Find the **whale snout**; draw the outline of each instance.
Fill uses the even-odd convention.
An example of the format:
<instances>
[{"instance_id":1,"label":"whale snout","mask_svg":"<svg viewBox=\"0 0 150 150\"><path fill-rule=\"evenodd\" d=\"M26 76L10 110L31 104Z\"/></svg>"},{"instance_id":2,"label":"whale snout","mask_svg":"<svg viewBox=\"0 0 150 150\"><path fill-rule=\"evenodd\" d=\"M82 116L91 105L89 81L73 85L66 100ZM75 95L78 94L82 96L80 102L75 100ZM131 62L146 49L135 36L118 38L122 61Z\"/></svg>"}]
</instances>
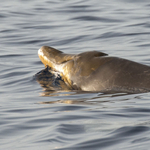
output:
<instances>
[{"instance_id":1,"label":"whale snout","mask_svg":"<svg viewBox=\"0 0 150 150\"><path fill-rule=\"evenodd\" d=\"M38 55L40 56L49 55L50 55L53 49L53 48L46 46L42 46L38 51ZM47 57L48 57L49 56L47 56Z\"/></svg>"},{"instance_id":2,"label":"whale snout","mask_svg":"<svg viewBox=\"0 0 150 150\"><path fill-rule=\"evenodd\" d=\"M45 66L45 67L48 66L54 69L56 68L57 64L57 62L58 64L61 57L60 54L61 56L62 52L51 47L46 46L42 46L38 51L38 54L40 59Z\"/></svg>"},{"instance_id":3,"label":"whale snout","mask_svg":"<svg viewBox=\"0 0 150 150\"><path fill-rule=\"evenodd\" d=\"M43 56L43 51L41 47L38 51L38 55L41 56Z\"/></svg>"}]
</instances>

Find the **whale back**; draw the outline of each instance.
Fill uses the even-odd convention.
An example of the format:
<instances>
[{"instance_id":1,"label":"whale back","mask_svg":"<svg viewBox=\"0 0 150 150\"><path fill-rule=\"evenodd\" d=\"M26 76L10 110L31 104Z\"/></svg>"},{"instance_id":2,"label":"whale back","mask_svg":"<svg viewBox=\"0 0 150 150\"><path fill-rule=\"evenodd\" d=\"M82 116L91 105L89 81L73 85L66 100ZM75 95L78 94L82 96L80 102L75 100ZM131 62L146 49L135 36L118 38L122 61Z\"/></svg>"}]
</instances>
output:
<instances>
[{"instance_id":1,"label":"whale back","mask_svg":"<svg viewBox=\"0 0 150 150\"><path fill-rule=\"evenodd\" d=\"M99 57L99 59L94 59L94 58L90 60L91 63L86 64L84 68L82 66L82 72L81 70L77 72L75 73L77 74L71 74L71 79L78 88L79 86L81 90L88 91L109 91L135 93L146 92L150 91L150 67L146 65L141 64L128 60L116 57L111 57L107 56L109 57ZM92 70L90 65L95 64L96 65L95 69ZM74 67L73 70L75 69Z\"/></svg>"}]
</instances>

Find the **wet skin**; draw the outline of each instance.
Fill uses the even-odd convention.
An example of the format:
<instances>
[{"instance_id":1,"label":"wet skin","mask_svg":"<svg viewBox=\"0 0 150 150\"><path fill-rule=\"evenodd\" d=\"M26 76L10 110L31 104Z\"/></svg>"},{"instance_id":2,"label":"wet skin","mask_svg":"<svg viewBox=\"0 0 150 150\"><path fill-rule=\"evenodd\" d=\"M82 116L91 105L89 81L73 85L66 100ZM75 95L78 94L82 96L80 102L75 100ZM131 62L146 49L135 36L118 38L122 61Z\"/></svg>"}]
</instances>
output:
<instances>
[{"instance_id":1,"label":"wet skin","mask_svg":"<svg viewBox=\"0 0 150 150\"><path fill-rule=\"evenodd\" d=\"M128 60L116 57L112 57L107 54L100 52L96 51L84 52L76 55L74 54L66 54L62 52L51 47L45 46L44 46L39 49L38 53L39 57L44 65L49 67L53 70L58 72L69 89L76 90L90 91L107 92L119 92L134 93L149 92L150 90L150 67L145 65L141 64Z\"/></svg>"}]
</instances>

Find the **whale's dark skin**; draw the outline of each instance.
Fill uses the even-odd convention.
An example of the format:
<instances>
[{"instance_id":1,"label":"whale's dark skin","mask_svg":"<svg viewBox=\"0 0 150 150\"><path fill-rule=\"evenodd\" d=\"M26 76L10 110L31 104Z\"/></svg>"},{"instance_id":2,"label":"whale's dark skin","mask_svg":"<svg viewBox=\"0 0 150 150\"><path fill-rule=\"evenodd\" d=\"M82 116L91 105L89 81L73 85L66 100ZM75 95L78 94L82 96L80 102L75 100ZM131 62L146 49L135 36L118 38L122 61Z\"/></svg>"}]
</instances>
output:
<instances>
[{"instance_id":1,"label":"whale's dark skin","mask_svg":"<svg viewBox=\"0 0 150 150\"><path fill-rule=\"evenodd\" d=\"M41 60L45 66L48 66L54 70L60 73L60 75L68 87L73 90L91 91L98 92L119 92L134 93L138 93L149 92L150 90L150 67L139 63L124 59L116 57L112 57L107 54L100 52L96 51L84 52L80 54L75 55L73 54L66 54L62 52L51 47L45 46L44 46L39 49L38 53Z\"/></svg>"}]
</instances>

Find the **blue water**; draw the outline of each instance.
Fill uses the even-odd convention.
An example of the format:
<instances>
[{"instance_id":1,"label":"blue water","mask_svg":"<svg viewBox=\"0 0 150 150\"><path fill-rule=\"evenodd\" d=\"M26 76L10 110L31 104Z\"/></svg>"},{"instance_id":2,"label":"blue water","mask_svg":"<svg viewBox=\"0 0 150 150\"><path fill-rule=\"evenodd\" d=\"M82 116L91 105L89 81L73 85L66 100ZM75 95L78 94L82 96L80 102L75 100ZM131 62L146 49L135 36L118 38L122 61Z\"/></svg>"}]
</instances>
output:
<instances>
[{"instance_id":1,"label":"blue water","mask_svg":"<svg viewBox=\"0 0 150 150\"><path fill-rule=\"evenodd\" d=\"M77 53L94 50L98 50L113 56L129 59L146 65L150 65L150 0L113 0L109 1L105 0L76 0L72 1L62 0L34 0L30 1L26 0L20 0L12 1L8 0L0 2L0 66L1 64L0 73L0 149L17 150L32 149L41 150L51 150L55 149L62 150L99 150L103 149L108 150L114 150L118 149L125 150L149 150L150 144L150 93L133 94L129 95L121 93L119 94L109 94L68 91L45 91L33 77L38 72L45 68L38 57L37 52L40 47L44 45L55 47L55 48L67 53Z\"/></svg>"}]
</instances>

